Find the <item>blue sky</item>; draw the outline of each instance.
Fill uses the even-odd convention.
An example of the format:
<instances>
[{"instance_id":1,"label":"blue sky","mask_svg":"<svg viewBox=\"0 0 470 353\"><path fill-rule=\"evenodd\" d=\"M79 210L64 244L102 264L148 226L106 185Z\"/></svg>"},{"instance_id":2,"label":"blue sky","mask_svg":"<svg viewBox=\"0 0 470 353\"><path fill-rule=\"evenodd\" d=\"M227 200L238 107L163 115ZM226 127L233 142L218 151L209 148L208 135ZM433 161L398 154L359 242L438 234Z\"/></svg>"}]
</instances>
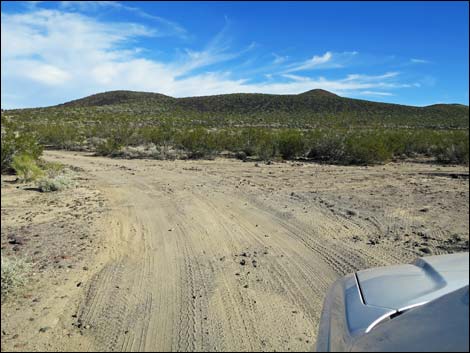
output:
<instances>
[{"instance_id":1,"label":"blue sky","mask_svg":"<svg viewBox=\"0 0 470 353\"><path fill-rule=\"evenodd\" d=\"M316 88L322 88L347 97L421 106L436 103L459 103L469 105L469 23L467 2L158 2L79 2L3 2L1 12L1 108L18 108L53 105L95 93L119 89L157 92L177 97L243 92L295 94Z\"/></svg>"}]
</instances>

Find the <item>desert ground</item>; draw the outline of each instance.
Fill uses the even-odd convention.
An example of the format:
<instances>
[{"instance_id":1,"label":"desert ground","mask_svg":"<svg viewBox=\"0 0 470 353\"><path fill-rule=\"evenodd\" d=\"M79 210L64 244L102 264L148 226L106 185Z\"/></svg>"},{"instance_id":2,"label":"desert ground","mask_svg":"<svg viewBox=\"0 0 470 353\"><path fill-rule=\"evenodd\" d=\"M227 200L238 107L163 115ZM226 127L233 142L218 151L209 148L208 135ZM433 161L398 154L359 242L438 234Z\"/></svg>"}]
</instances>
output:
<instances>
[{"instance_id":1,"label":"desert ground","mask_svg":"<svg viewBox=\"0 0 470 353\"><path fill-rule=\"evenodd\" d=\"M2 302L2 351L95 351L308 351L314 349L324 296L330 285L342 275L370 267L410 262L420 256L468 251L469 229L469 175L467 167L438 165L425 161L394 162L381 166L339 166L300 162L269 163L226 159L181 161L131 160L96 157L86 153L47 151L44 159L70 165L75 187L55 193L39 193L33 186L15 183L12 177L2 177L1 234L2 256L16 256L31 259L33 270L27 285L14 297Z\"/></svg>"}]
</instances>

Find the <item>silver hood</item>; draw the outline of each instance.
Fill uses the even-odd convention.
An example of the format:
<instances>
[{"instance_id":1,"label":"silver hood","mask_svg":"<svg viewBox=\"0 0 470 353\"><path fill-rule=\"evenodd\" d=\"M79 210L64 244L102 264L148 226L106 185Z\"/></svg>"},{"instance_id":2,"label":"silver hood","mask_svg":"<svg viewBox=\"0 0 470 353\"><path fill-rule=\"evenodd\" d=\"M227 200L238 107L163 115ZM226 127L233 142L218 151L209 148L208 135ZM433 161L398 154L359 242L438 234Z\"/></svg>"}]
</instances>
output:
<instances>
[{"instance_id":1,"label":"silver hood","mask_svg":"<svg viewBox=\"0 0 470 353\"><path fill-rule=\"evenodd\" d=\"M402 311L412 307L424 304L463 287L469 285L469 253L462 253L449 255L431 256L417 259L413 264L386 267L360 271L357 274L358 284L365 304Z\"/></svg>"},{"instance_id":2,"label":"silver hood","mask_svg":"<svg viewBox=\"0 0 470 353\"><path fill-rule=\"evenodd\" d=\"M344 277L333 284L325 299L317 340L317 351L344 351L353 349L356 342L366 342L368 337L381 328L386 328L400 317L412 317L414 311L419 309L424 312L435 303L439 303L440 298L447 297L464 288L468 293L469 275L469 254L464 252L459 254L432 256L418 259L411 264L385 267L361 271ZM466 308L459 314L468 320L468 302ZM397 343L402 339L392 334L391 342ZM423 322L423 331L431 323ZM443 321L438 320L442 326L449 326Z\"/></svg>"}]
</instances>

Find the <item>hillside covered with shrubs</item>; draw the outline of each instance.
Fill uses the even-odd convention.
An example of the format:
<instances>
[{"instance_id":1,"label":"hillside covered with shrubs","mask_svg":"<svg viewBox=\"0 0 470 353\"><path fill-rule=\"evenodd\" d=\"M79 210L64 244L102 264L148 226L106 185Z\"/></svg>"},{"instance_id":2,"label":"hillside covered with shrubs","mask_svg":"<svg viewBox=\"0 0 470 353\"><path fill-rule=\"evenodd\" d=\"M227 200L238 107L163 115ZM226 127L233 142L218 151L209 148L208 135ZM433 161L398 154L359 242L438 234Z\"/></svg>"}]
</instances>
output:
<instances>
[{"instance_id":1,"label":"hillside covered with shrubs","mask_svg":"<svg viewBox=\"0 0 470 353\"><path fill-rule=\"evenodd\" d=\"M323 90L313 90L297 95L233 94L199 97L175 98L155 93L124 91L105 92L51 107L2 111L2 172L10 168L13 154L28 153L35 159L43 146L60 149L93 151L100 155L167 159L172 158L209 158L222 154L243 159L250 158L263 160L300 158L330 163L353 164L367 164L382 163L392 159L422 156L433 157L437 162L469 164L469 144L468 140L469 108L463 105L446 104L418 107L372 102L341 97Z\"/></svg>"}]
</instances>

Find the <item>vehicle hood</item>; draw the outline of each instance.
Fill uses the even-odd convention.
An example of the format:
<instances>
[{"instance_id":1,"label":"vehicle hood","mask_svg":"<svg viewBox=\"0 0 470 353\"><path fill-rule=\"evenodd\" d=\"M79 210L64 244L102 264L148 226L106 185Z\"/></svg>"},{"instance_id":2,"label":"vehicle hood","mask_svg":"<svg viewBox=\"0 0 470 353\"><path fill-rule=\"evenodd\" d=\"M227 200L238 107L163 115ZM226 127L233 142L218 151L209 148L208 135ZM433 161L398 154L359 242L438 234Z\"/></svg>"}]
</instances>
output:
<instances>
[{"instance_id":1,"label":"vehicle hood","mask_svg":"<svg viewBox=\"0 0 470 353\"><path fill-rule=\"evenodd\" d=\"M360 271L356 274L360 291L365 305L386 308L401 311L424 304L464 287L469 285L469 253L461 253L449 255L431 256L418 259L411 264L386 267Z\"/></svg>"}]
</instances>

